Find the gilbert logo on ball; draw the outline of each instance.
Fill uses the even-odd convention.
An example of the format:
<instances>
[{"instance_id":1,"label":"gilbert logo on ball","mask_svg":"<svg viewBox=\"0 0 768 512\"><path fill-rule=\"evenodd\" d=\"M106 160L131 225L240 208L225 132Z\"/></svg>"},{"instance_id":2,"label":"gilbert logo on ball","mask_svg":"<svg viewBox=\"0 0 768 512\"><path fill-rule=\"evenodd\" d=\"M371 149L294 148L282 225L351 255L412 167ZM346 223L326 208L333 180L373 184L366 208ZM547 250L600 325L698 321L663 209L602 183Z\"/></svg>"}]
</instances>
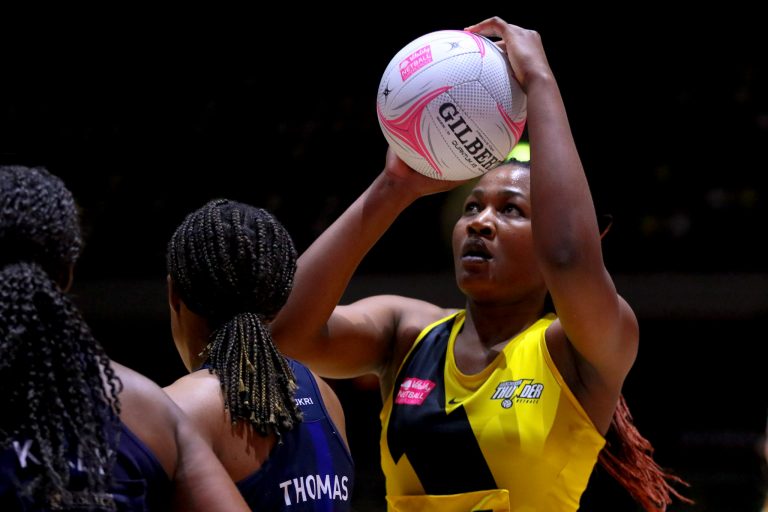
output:
<instances>
[{"instance_id":1,"label":"gilbert logo on ball","mask_svg":"<svg viewBox=\"0 0 768 512\"><path fill-rule=\"evenodd\" d=\"M427 34L414 40L397 53L387 67L380 82L377 99L377 114L382 131L397 155L416 171L436 179L461 180L479 176L501 163L517 143L523 131L527 113L525 95L514 76L507 58L493 42L479 35L462 31L445 30Z\"/></svg>"}]
</instances>

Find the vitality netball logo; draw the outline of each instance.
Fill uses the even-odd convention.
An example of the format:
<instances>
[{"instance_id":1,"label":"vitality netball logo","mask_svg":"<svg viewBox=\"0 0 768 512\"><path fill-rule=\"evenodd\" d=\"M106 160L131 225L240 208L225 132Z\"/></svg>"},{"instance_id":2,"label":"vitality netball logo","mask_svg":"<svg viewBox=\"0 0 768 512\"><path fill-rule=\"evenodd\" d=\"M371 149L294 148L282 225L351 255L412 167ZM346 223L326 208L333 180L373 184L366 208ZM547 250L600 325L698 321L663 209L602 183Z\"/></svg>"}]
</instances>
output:
<instances>
[{"instance_id":1,"label":"vitality netball logo","mask_svg":"<svg viewBox=\"0 0 768 512\"><path fill-rule=\"evenodd\" d=\"M431 45L426 45L407 56L404 60L399 63L399 69L403 83L406 80L417 71L426 65L432 62Z\"/></svg>"},{"instance_id":2,"label":"vitality netball logo","mask_svg":"<svg viewBox=\"0 0 768 512\"><path fill-rule=\"evenodd\" d=\"M429 394L435 387L435 383L429 380L410 377L404 380L395 398L395 404L417 405L421 405Z\"/></svg>"},{"instance_id":3,"label":"vitality netball logo","mask_svg":"<svg viewBox=\"0 0 768 512\"><path fill-rule=\"evenodd\" d=\"M494 400L501 400L501 406L504 408L510 408L515 403L536 403L543 393L544 384L533 382L533 379L520 379L512 381L506 381L499 383L491 399Z\"/></svg>"}]
</instances>

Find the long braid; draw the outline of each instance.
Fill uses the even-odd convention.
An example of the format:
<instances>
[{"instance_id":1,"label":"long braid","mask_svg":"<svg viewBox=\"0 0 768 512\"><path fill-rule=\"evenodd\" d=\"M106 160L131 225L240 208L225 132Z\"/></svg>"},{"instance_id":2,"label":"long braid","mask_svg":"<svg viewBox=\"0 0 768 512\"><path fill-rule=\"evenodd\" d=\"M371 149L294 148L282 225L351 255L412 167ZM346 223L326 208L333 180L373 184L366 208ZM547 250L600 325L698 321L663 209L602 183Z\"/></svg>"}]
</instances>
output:
<instances>
[{"instance_id":1,"label":"long braid","mask_svg":"<svg viewBox=\"0 0 768 512\"><path fill-rule=\"evenodd\" d=\"M610 443L600 452L599 459L600 463L609 474L620 483L645 510L651 512L664 511L672 502L672 496L688 504L693 504L693 501L680 494L670 483L674 483L689 486L686 482L662 469L653 459L653 448L650 442L638 431L633 422L632 416L622 394L613 416L610 431L616 441Z\"/></svg>"},{"instance_id":2,"label":"long braid","mask_svg":"<svg viewBox=\"0 0 768 512\"><path fill-rule=\"evenodd\" d=\"M293 398L296 387L295 377L284 357L277 350L265 322L273 317L285 303L291 290L296 266L296 252L291 239L284 227L265 210L232 201L220 199L210 202L188 216L175 232L168 245L168 270L175 287L189 309L208 319L212 332L204 353L211 370L220 378L225 404L233 421L246 420L262 435L290 430L302 418Z\"/></svg>"},{"instance_id":3,"label":"long braid","mask_svg":"<svg viewBox=\"0 0 768 512\"><path fill-rule=\"evenodd\" d=\"M255 313L246 312L238 314L232 319L224 324L212 334L212 340L206 349L209 363L222 381L226 404L233 418L247 419L262 435L268 434L272 428L279 432L290 430L294 423L295 403L294 399L295 381L290 373L290 369L284 365L284 358L278 352L272 342L270 333Z\"/></svg>"},{"instance_id":4,"label":"long braid","mask_svg":"<svg viewBox=\"0 0 768 512\"><path fill-rule=\"evenodd\" d=\"M82 508L111 509L115 506L108 493L119 424L119 381L110 367L109 359L96 341L74 305L56 283L69 274L68 270L78 257L82 243L73 198L61 181L44 170L19 167L0 167L0 390L0 406L4 412L0 419L0 448L9 449L32 442L27 464L40 466L36 477L21 484L21 493L42 507L66 508L76 503ZM86 477L85 489L73 493L68 489L73 461Z\"/></svg>"}]
</instances>

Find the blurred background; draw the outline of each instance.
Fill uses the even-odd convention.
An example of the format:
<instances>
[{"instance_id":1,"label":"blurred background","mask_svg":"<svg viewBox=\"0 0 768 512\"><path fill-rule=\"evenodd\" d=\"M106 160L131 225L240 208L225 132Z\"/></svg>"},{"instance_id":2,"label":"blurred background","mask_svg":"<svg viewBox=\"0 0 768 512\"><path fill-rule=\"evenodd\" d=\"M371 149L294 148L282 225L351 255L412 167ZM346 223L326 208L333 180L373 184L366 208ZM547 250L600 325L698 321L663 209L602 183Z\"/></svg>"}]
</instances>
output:
<instances>
[{"instance_id":1,"label":"blurred background","mask_svg":"<svg viewBox=\"0 0 768 512\"><path fill-rule=\"evenodd\" d=\"M300 251L325 229L382 169L386 146L375 116L375 95L384 67L402 46L424 33L445 28L459 29L493 15L540 32L562 92L599 213L613 215L614 225L604 242L606 260L619 289L637 311L641 324L641 351L624 389L640 430L655 444L657 461L692 483L688 493L698 504L671 510L722 511L759 510L768 480L760 453L768 409L763 341L768 311L768 250L765 242L768 196L768 39L756 13L731 6L695 13L627 4L621 11L519 6L489 10L475 7L437 13L370 4L360 17L329 5L308 10L275 6L286 11L271 16L222 8L161 14L154 12L45 12L31 17L2 16L0 40L0 162L44 166L65 180L80 203L87 239L73 291L87 318L113 358L166 385L184 373L170 336L165 293L165 243L186 213L214 197L228 197L268 208L289 228ZM451 194L420 199L398 221L363 263L344 301L376 293L400 293L459 308L463 303L452 278L452 259L445 231L459 213ZM358 470L356 510L383 510L383 481L378 464L378 416L381 400L374 379L332 382L346 407L349 437ZM598 469L583 500L582 510L635 510L629 498Z\"/></svg>"}]
</instances>

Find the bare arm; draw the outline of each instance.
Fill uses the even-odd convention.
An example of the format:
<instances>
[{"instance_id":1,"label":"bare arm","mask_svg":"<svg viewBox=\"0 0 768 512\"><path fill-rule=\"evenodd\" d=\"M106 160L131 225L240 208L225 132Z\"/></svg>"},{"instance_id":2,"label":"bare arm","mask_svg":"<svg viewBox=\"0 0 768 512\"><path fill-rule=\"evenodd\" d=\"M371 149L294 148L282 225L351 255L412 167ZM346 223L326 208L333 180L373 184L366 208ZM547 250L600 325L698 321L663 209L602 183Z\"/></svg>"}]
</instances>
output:
<instances>
[{"instance_id":1,"label":"bare arm","mask_svg":"<svg viewBox=\"0 0 768 512\"><path fill-rule=\"evenodd\" d=\"M412 302L395 296L372 297L347 306L336 307L354 272L365 255L403 210L418 197L457 186L460 182L437 181L423 176L410 169L390 151L387 156L386 168L371 185L307 250L300 258L291 297L271 325L274 338L283 352L307 364L320 375L339 378L380 371L390 357L402 310Z\"/></svg>"},{"instance_id":2,"label":"bare arm","mask_svg":"<svg viewBox=\"0 0 768 512\"><path fill-rule=\"evenodd\" d=\"M558 87L548 63L538 33L507 24L498 18L493 18L468 29L485 35L501 37L512 67L528 98L528 128L531 147L531 177L532 229L536 253L548 288L552 296L562 329L580 357L598 373L601 381L617 393L636 356L638 336L637 321L629 306L618 296L612 279L604 265L596 216L588 183L571 132L564 105Z\"/></svg>"},{"instance_id":3,"label":"bare arm","mask_svg":"<svg viewBox=\"0 0 768 512\"><path fill-rule=\"evenodd\" d=\"M229 418L225 411L223 398L218 377L206 371L198 371L184 376L165 388L162 389L191 423L207 445L211 447L218 454L222 444L226 443L227 435L222 426L229 424Z\"/></svg>"},{"instance_id":4,"label":"bare arm","mask_svg":"<svg viewBox=\"0 0 768 512\"><path fill-rule=\"evenodd\" d=\"M233 482L208 445L200 436L189 420L182 412L155 383L143 376L114 362L113 367L124 384L124 389L120 396L122 406L121 419L150 449L174 482L174 509L187 511L245 511L249 509Z\"/></svg>"},{"instance_id":5,"label":"bare arm","mask_svg":"<svg viewBox=\"0 0 768 512\"><path fill-rule=\"evenodd\" d=\"M176 437L180 447L176 470L174 478L176 485L174 499L174 510L183 511L198 511L202 512L219 510L223 511L250 510L240 493L225 470L208 445L200 436L181 411L177 409Z\"/></svg>"}]
</instances>

